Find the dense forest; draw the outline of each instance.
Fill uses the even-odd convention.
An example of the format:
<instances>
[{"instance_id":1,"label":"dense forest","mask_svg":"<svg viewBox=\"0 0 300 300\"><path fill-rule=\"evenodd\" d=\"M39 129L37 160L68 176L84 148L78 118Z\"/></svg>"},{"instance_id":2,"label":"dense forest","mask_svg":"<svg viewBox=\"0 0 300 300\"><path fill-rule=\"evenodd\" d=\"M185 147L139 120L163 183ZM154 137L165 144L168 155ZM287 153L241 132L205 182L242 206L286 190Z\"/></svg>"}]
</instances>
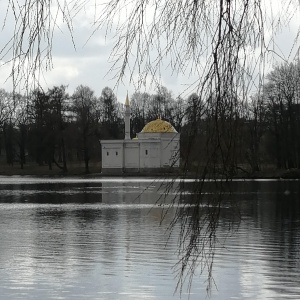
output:
<instances>
[{"instance_id":1,"label":"dense forest","mask_svg":"<svg viewBox=\"0 0 300 300\"><path fill-rule=\"evenodd\" d=\"M165 86L158 87L154 94L137 92L130 96L131 114L131 138L143 129L146 123L159 117L170 122L181 135L181 163L186 170L198 169L205 165L207 160L213 160L216 167L220 161L226 161L227 169L222 171L233 175L240 170L252 175L267 167L275 169L291 169L300 168L300 64L292 63L275 67L266 77L263 85L258 92L248 96L232 95L235 105L232 107L226 106L213 112L215 99L213 93L206 99L202 99L195 93L186 98L176 97ZM105 87L98 98L89 87L79 85L71 95L66 92L67 86L56 86L45 91L37 88L25 95L0 90L0 165L13 166L19 165L22 170L30 162L40 166L47 165L49 169L56 168L68 173L68 165L77 162L83 162L85 173L89 173L90 162L101 161L100 139L122 139L124 135L123 104L118 101L112 89ZM212 126L217 126L221 133L216 144L222 149L235 149L227 152L226 158L222 156L222 151L216 152L210 148L209 139L214 139Z\"/></svg>"}]
</instances>

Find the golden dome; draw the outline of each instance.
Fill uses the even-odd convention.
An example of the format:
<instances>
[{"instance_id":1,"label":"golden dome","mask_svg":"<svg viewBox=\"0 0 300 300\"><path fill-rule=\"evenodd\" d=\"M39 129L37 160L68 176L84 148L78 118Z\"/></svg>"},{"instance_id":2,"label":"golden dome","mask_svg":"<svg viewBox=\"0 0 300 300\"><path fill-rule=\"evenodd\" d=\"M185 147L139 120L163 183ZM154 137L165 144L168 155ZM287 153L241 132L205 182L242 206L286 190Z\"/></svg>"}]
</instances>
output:
<instances>
[{"instance_id":1,"label":"golden dome","mask_svg":"<svg viewBox=\"0 0 300 300\"><path fill-rule=\"evenodd\" d=\"M168 122L160 119L155 119L157 120L152 121L145 125L142 131L140 132L147 133L163 133L170 132L175 133L177 132L173 126Z\"/></svg>"}]
</instances>

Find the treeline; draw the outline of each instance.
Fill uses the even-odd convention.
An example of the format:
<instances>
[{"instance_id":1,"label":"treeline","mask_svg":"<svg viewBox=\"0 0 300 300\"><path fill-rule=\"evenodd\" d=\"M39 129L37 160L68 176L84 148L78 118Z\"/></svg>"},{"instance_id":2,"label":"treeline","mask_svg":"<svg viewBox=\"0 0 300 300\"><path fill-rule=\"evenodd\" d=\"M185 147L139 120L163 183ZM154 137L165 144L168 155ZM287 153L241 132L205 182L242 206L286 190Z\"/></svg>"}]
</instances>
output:
<instances>
[{"instance_id":1,"label":"treeline","mask_svg":"<svg viewBox=\"0 0 300 300\"><path fill-rule=\"evenodd\" d=\"M89 173L89 163L92 158L100 159L100 153L99 138L121 138L123 129L122 106L117 100L112 90L106 87L102 91L100 97L96 97L93 91L88 86L78 86L72 95L67 94L65 85L44 91L37 89L26 95L17 94L0 91L0 142L1 156L5 158L7 164L12 165L18 161L22 169L27 161L34 161L40 165L48 164L50 170L55 165L63 171L67 172L67 162L84 161L85 165L85 171Z\"/></svg>"},{"instance_id":2,"label":"treeline","mask_svg":"<svg viewBox=\"0 0 300 300\"><path fill-rule=\"evenodd\" d=\"M56 86L46 91L39 89L34 90L26 95L11 93L0 89L0 160L12 165L19 163L22 169L27 162L35 162L39 165L48 165L50 170L55 166L64 172L68 172L68 164L75 162L85 162L85 172L88 173L90 161L101 161L101 154L100 139L124 139L124 105L118 101L114 93L109 87L103 89L101 94L98 98L89 87L80 85L75 90L70 96L66 91L66 86ZM182 99L174 100L167 88L161 87L155 95L136 93L131 98L132 114L132 137L142 130L143 126L148 122L159 117L177 122L176 128L180 130L184 113ZM140 104L144 105L141 110Z\"/></svg>"},{"instance_id":3,"label":"treeline","mask_svg":"<svg viewBox=\"0 0 300 300\"><path fill-rule=\"evenodd\" d=\"M300 168L300 68L299 64L287 64L276 67L266 78L265 83L257 94L249 98L232 95L228 103L215 98L213 94L205 99L194 93L185 99L179 96L174 98L172 92L160 86L154 94L136 92L130 97L131 113L131 136L135 137L148 122L159 117L170 122L181 135L181 161L183 166L189 170L206 166L208 161L215 168L214 172L218 172L218 167L223 167L224 171L233 175L240 169L253 173L261 170L262 166L270 165L280 169ZM29 161L42 165L47 164L51 170L54 165L67 173L69 163L83 161L85 166L85 172L89 173L89 165L91 160L101 161L100 139L124 139L124 105L119 102L111 89L107 87L103 89L101 94L98 98L89 87L81 85L77 87L72 95L67 94L65 86L54 87L46 91L37 89L26 95L17 94L0 90L0 159L10 165L19 163L21 168Z\"/></svg>"},{"instance_id":4,"label":"treeline","mask_svg":"<svg viewBox=\"0 0 300 300\"><path fill-rule=\"evenodd\" d=\"M187 120L183 129L182 151L188 153L190 162L187 166L193 165L194 167L209 166L213 172L233 176L241 170L252 174L261 171L263 167L269 167L273 169L300 169L300 63L291 63L275 67L266 77L258 92L250 97L243 97L231 94L228 101L228 93L224 92L224 99L215 99L214 95L202 101L195 96L188 99L187 108ZM189 139L188 135L192 136L193 140ZM187 145L188 149L183 149Z\"/></svg>"}]
</instances>

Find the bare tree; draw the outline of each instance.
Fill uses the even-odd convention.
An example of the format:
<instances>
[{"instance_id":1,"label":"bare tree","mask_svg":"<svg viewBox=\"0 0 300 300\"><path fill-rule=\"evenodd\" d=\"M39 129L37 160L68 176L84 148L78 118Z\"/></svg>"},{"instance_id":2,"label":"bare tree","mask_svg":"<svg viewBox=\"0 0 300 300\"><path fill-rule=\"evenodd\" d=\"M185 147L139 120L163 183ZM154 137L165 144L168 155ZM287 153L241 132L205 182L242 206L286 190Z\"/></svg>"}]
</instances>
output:
<instances>
[{"instance_id":1,"label":"bare tree","mask_svg":"<svg viewBox=\"0 0 300 300\"><path fill-rule=\"evenodd\" d=\"M278 167L287 169L292 168L299 168L300 164L299 121L299 93L300 89L299 84L300 67L299 63L295 64L285 64L277 67L268 74L266 84L264 85L263 96L266 103L267 101L269 126L272 133L273 147L275 149L277 164Z\"/></svg>"},{"instance_id":2,"label":"bare tree","mask_svg":"<svg viewBox=\"0 0 300 300\"><path fill-rule=\"evenodd\" d=\"M29 117L28 114L28 98L20 94L15 94L13 95L16 108L15 111L15 125L18 130L18 137L17 142L19 150L19 155L20 165L21 169L23 169L26 162L26 149L28 130Z\"/></svg>"},{"instance_id":3,"label":"bare tree","mask_svg":"<svg viewBox=\"0 0 300 300\"><path fill-rule=\"evenodd\" d=\"M145 93L135 92L131 97L130 107L131 109L131 130L134 138L135 136L136 138L136 134L140 132L146 124L148 112L148 108L151 97L149 93Z\"/></svg>"},{"instance_id":4,"label":"bare tree","mask_svg":"<svg viewBox=\"0 0 300 300\"><path fill-rule=\"evenodd\" d=\"M71 2L56 0L28 0L24 1L8 0L7 6L2 25L2 28L13 26L7 29L12 30L11 35L7 40L2 40L3 45L0 51L0 57L1 63L10 64L11 68L10 76L12 77L14 89L20 84L24 84L26 88L35 85L39 85L39 78L43 71L52 69L52 47L54 30L58 28L60 23L66 24L72 39L72 33L73 31L72 20L76 14L82 7L85 1L77 0L79 1ZM12 19L14 23L10 24Z\"/></svg>"},{"instance_id":5,"label":"bare tree","mask_svg":"<svg viewBox=\"0 0 300 300\"><path fill-rule=\"evenodd\" d=\"M263 96L259 94L252 96L249 101L244 104L242 116L244 120L244 125L245 129L243 133L243 137L241 139L245 144L243 148L246 155L245 158L251 169L251 174L255 175L255 172L259 172L261 168L261 164L263 148L262 140L263 136L267 129L266 126L266 105Z\"/></svg>"},{"instance_id":6,"label":"bare tree","mask_svg":"<svg viewBox=\"0 0 300 300\"><path fill-rule=\"evenodd\" d=\"M0 89L0 129L2 129L5 122L9 121L9 120L12 116L14 106L12 104L13 101L10 93L9 93L3 89Z\"/></svg>"},{"instance_id":7,"label":"bare tree","mask_svg":"<svg viewBox=\"0 0 300 300\"><path fill-rule=\"evenodd\" d=\"M98 100L99 104L100 117L101 129L101 138L118 138L121 131L119 125L123 120L123 117L121 120L120 117L119 104L116 97L111 88L105 87L102 91L101 95Z\"/></svg>"},{"instance_id":8,"label":"bare tree","mask_svg":"<svg viewBox=\"0 0 300 300\"><path fill-rule=\"evenodd\" d=\"M289 15L290 9L299 9L299 2L293 1L281 8L283 13L277 20L269 8L273 3L266 1L233 1L221 0L217 1L193 0L176 1L138 0L132 6L130 1L110 0L99 22L117 30L115 47L111 56L113 63L112 70L120 81L129 73L132 77L137 69L141 86L149 76L155 79L161 77L161 69L164 63L170 65L174 73L181 73L196 79L186 87L199 95L199 101L195 103L197 112L198 107L203 105L208 120L206 128L206 161L202 166L199 161L195 170L197 181L194 187L195 196L192 203L186 204L187 213L179 209L174 222L179 222L182 226L180 246L182 256L180 272L182 280L188 274L192 276L200 262L209 269L209 287L211 282L211 269L215 250L216 236L225 188L224 182L230 181L237 169L236 161L238 146L239 129L242 103L251 89L262 80L265 52L277 50L271 47L274 36L285 13ZM207 178L215 179L215 196L208 200L202 193ZM190 129L187 151L184 155L188 158L197 140L197 131ZM271 33L271 40L267 39L266 32ZM122 22L116 18L122 12ZM207 210L201 209L203 205L208 206ZM124 17L124 7L128 11Z\"/></svg>"},{"instance_id":9,"label":"bare tree","mask_svg":"<svg viewBox=\"0 0 300 300\"><path fill-rule=\"evenodd\" d=\"M97 99L94 95L94 91L87 86L80 85L76 89L72 96L73 103L72 104L72 110L76 119L78 125L79 133L80 145L82 145L82 149L85 165L85 172L89 174L89 169L90 153L91 149L90 142L91 137L95 135L95 126L97 125L96 118L96 103Z\"/></svg>"},{"instance_id":10,"label":"bare tree","mask_svg":"<svg viewBox=\"0 0 300 300\"><path fill-rule=\"evenodd\" d=\"M66 92L66 86L62 86L58 87L56 86L48 90L49 101L51 108L52 119L54 123L53 130L54 128L56 142L58 149L58 155L59 157L58 162L62 162L62 166L59 165L54 158L54 162L63 172L67 172L66 152L65 139L65 130L67 126L67 111L68 107L67 102L69 100L69 96Z\"/></svg>"}]
</instances>

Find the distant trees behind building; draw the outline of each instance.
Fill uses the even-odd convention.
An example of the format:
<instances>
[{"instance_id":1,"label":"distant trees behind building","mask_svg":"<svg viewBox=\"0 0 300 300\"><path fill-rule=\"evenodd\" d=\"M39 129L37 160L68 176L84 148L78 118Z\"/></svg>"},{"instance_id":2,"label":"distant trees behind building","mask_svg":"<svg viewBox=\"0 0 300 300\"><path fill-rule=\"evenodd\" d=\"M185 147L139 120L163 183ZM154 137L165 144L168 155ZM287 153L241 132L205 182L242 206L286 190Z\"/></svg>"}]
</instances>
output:
<instances>
[{"instance_id":1,"label":"distant trees behind building","mask_svg":"<svg viewBox=\"0 0 300 300\"><path fill-rule=\"evenodd\" d=\"M214 168L213 172L218 172L218 165L226 173L232 175L240 169L253 173L261 170L262 166L268 165L283 169L300 168L300 64L286 64L277 67L267 75L264 84L256 94L251 96L232 95L231 103L236 105L220 107L214 104L217 100L213 94L206 99L202 99L195 93L186 98L176 97L165 87L159 87L154 94L137 92L130 96L131 114L131 133L132 139L150 121L159 117L170 122L181 135L181 161L186 170ZM18 163L22 169L28 161L41 165L47 164L50 170L54 166L67 173L69 163L82 161L88 174L90 161L101 161L100 139L122 139L124 135L124 106L117 99L112 89L105 87L99 97L89 87L79 85L71 95L66 92L66 86L56 86L46 91L36 89L25 95L0 90L0 160L10 165Z\"/></svg>"},{"instance_id":2,"label":"distant trees behind building","mask_svg":"<svg viewBox=\"0 0 300 300\"><path fill-rule=\"evenodd\" d=\"M25 95L10 93L3 90L0 91L0 159L10 165L19 162L22 169L27 161L33 161L40 165L48 165L50 169L55 166L67 173L67 164L75 161L84 161L86 172L89 172L89 163L91 159L100 159L99 138L120 138L123 129L122 106L117 100L111 88L104 88L101 97L96 97L90 87L79 85L72 95L67 94L65 86L57 86L45 91L37 89Z\"/></svg>"}]
</instances>

